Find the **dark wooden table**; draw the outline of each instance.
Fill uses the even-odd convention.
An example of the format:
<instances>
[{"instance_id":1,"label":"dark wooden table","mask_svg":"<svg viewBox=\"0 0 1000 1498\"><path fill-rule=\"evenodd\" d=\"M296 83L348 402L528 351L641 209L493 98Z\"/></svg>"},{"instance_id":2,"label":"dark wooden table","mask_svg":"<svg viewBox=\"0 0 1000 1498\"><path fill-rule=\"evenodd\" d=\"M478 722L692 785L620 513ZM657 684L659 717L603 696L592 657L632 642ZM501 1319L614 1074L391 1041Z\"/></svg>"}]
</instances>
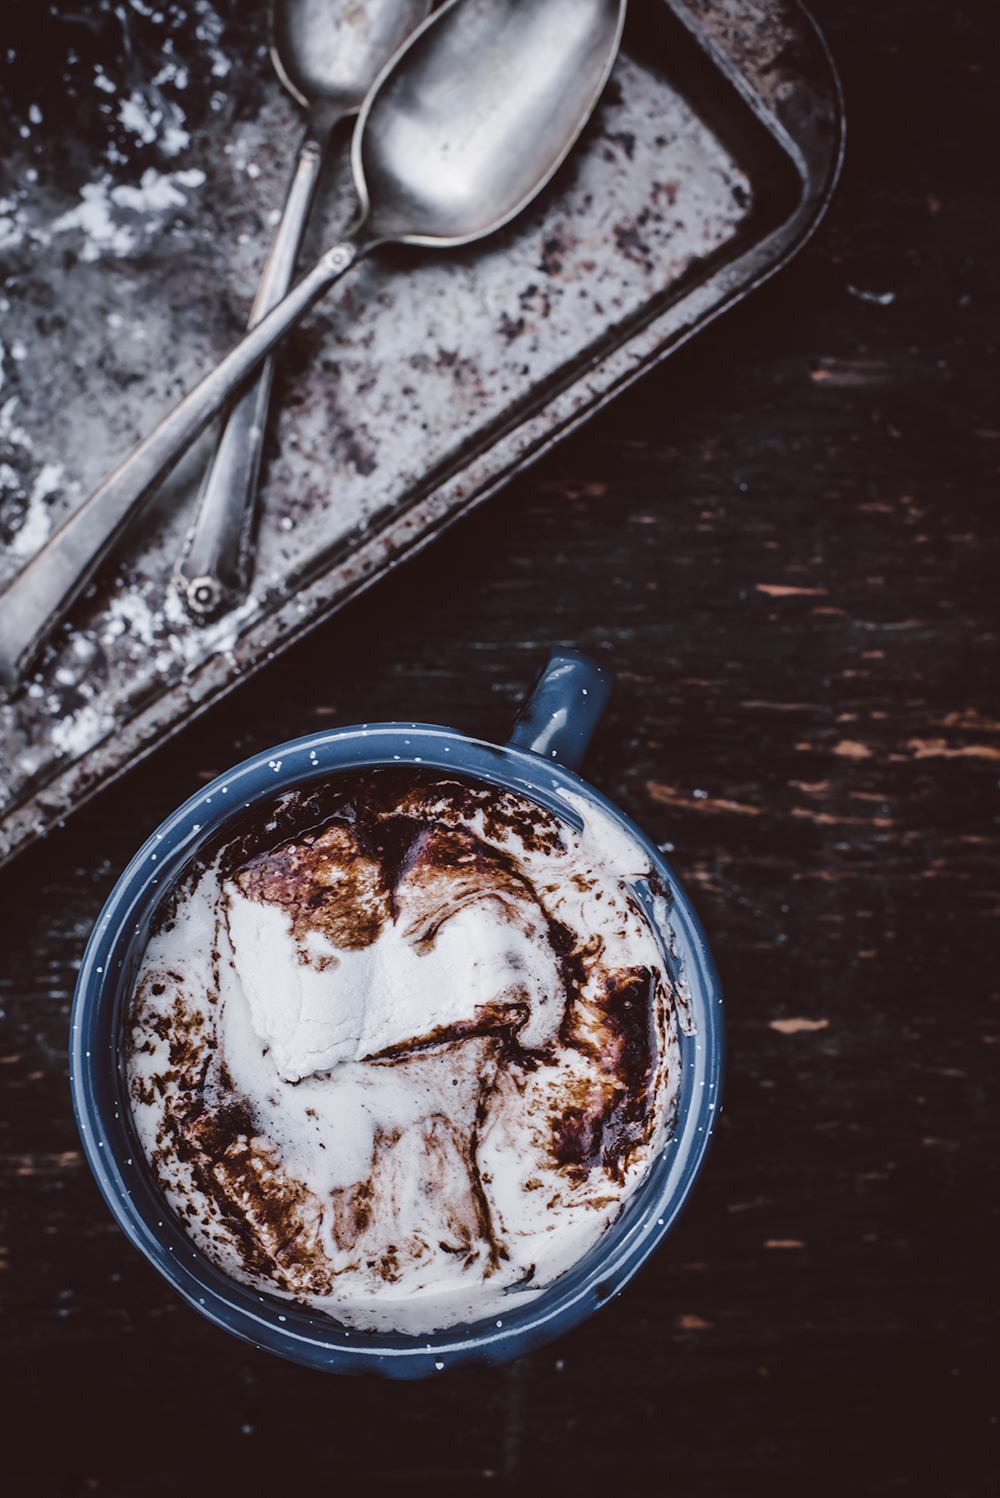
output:
<instances>
[{"instance_id":1,"label":"dark wooden table","mask_svg":"<svg viewBox=\"0 0 1000 1498\"><path fill-rule=\"evenodd\" d=\"M0 1153L0 1325L4 1342L0 1461L7 1495L339 1494L644 1491L695 1498L848 1493L968 1498L998 1491L996 1063L999 1058L1000 709L997 702L996 502L1000 436L995 375L996 209L985 144L996 133L995 10L978 0L815 0L846 86L848 165L831 213L798 262L521 481L267 670L0 875L3 940ZM101 904L140 840L202 782L250 752L321 724L412 716L501 737L549 644L583 647L615 666L621 685L588 759L588 775L664 845L699 907L722 973L730 1024L727 1106L718 1140L684 1221L626 1292L575 1333L508 1368L413 1385L324 1377L243 1347L182 1305L119 1234L81 1162L66 1080L67 1021L76 967ZM36 85L28 60L4 85L26 109Z\"/></svg>"}]
</instances>

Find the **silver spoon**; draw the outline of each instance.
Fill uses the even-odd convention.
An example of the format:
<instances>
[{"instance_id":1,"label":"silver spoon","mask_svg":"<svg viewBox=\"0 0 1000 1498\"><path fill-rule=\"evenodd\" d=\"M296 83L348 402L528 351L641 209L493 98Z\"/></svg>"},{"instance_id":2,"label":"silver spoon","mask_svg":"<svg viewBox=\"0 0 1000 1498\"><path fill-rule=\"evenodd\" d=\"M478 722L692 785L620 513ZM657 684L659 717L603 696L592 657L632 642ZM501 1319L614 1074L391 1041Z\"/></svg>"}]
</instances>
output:
<instances>
[{"instance_id":1,"label":"silver spoon","mask_svg":"<svg viewBox=\"0 0 1000 1498\"><path fill-rule=\"evenodd\" d=\"M261 278L248 326L254 325L283 298L291 284L296 261L332 130L341 117L358 111L377 75L431 8L431 0L272 0L269 13L272 63L286 89L307 111L308 123L281 218ZM206 621L245 592L250 524L257 485L273 375L273 358L269 357L227 414L200 493L197 512L176 569L176 583L192 617Z\"/></svg>"},{"instance_id":2,"label":"silver spoon","mask_svg":"<svg viewBox=\"0 0 1000 1498\"><path fill-rule=\"evenodd\" d=\"M247 378L280 338L353 263L384 242L450 247L478 240L511 220L534 198L565 158L598 100L618 51L627 0L450 0L419 27L374 85L359 116L352 147L353 172L363 212L351 239L328 250L315 266L159 424L65 522L0 597L0 685L11 691L40 643L114 545L129 519L228 397Z\"/></svg>"}]
</instances>

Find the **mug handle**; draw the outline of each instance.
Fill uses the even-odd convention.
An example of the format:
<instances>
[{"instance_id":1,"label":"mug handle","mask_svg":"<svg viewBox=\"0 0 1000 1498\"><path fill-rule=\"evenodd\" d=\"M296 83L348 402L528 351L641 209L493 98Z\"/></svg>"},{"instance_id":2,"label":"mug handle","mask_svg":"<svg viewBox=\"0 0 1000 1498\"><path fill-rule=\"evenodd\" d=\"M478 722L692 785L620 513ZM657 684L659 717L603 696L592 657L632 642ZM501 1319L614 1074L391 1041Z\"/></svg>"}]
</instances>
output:
<instances>
[{"instance_id":1,"label":"mug handle","mask_svg":"<svg viewBox=\"0 0 1000 1498\"><path fill-rule=\"evenodd\" d=\"M553 650L535 685L519 711L507 741L510 746L530 751L573 771L578 769L616 683L615 673L586 655L572 650Z\"/></svg>"}]
</instances>

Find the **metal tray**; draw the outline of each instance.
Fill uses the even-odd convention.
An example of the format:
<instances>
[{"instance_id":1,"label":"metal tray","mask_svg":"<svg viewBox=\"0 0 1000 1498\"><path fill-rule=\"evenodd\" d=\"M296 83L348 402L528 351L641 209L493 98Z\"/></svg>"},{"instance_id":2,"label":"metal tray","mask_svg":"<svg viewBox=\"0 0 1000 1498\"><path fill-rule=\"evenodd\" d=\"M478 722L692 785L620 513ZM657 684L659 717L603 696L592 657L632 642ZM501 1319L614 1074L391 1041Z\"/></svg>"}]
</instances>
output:
<instances>
[{"instance_id":1,"label":"metal tray","mask_svg":"<svg viewBox=\"0 0 1000 1498\"><path fill-rule=\"evenodd\" d=\"M824 209L839 170L843 130L838 82L821 36L795 0L634 0L624 46L607 91L578 148L532 209L483 245L452 253L396 249L359 266L287 342L261 496L254 590L242 606L206 629L188 621L171 586L171 570L194 505L207 438L178 466L145 519L73 611L20 697L2 708L0 862L43 832L299 636L483 500L784 263L804 242ZM275 82L255 118L207 130L171 171L110 189L96 162L78 201L38 202L26 182L0 205L0 257L16 264L3 335L19 383L0 392L0 481L20 484L24 513L0 568L5 581L62 517L226 348L249 304L301 125ZM309 234L317 252L350 219L352 198L343 152L333 166Z\"/></svg>"}]
</instances>

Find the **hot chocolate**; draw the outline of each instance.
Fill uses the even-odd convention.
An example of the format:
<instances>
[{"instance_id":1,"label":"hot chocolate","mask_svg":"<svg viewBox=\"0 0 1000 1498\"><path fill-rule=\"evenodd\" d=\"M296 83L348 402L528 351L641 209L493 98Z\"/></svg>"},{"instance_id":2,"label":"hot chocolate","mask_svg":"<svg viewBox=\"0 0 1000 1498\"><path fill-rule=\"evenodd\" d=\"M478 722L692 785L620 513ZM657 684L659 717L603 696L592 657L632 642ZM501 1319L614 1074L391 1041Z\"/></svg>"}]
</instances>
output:
<instances>
[{"instance_id":1,"label":"hot chocolate","mask_svg":"<svg viewBox=\"0 0 1000 1498\"><path fill-rule=\"evenodd\" d=\"M422 1333L496 1316L534 1296L588 1252L637 1186L671 1130L679 1081L676 1005L661 941L635 881L658 887L640 847L591 802L565 791L565 819L503 788L410 766L345 774L277 800L268 819L234 830L195 867L161 913L136 980L129 1016L128 1094L143 1149L165 1195L199 1248L236 1281L326 1312L350 1328Z\"/></svg>"}]
</instances>

